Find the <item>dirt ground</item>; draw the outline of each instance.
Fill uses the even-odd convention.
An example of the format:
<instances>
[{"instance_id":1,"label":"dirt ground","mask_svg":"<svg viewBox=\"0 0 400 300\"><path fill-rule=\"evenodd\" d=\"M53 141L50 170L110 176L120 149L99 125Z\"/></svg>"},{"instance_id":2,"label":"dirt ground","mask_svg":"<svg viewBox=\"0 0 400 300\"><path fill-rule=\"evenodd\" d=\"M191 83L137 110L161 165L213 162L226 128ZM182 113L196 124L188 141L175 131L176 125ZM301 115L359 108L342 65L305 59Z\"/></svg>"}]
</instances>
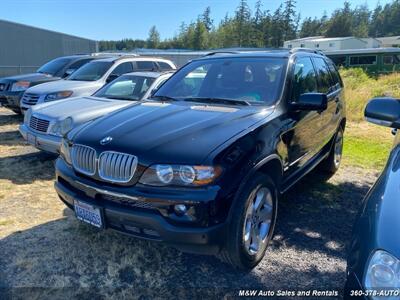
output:
<instances>
[{"instance_id":1,"label":"dirt ground","mask_svg":"<svg viewBox=\"0 0 400 300\"><path fill-rule=\"evenodd\" d=\"M225 296L237 296L240 289L284 290L342 290L345 280L346 250L350 237L352 224L363 197L376 179L377 173L344 165L339 172L327 182L322 182L317 174L311 174L283 197L280 202L278 221L274 238L265 258L257 268L249 273L234 271L214 257L186 254L162 244L139 240L110 231L99 231L76 220L72 212L59 201L53 188L54 172L54 157L39 152L27 145L19 135L18 126L22 119L0 107L0 298L25 299L58 299L67 297L88 299L123 298L147 299L152 298L221 298Z\"/></svg>"}]
</instances>

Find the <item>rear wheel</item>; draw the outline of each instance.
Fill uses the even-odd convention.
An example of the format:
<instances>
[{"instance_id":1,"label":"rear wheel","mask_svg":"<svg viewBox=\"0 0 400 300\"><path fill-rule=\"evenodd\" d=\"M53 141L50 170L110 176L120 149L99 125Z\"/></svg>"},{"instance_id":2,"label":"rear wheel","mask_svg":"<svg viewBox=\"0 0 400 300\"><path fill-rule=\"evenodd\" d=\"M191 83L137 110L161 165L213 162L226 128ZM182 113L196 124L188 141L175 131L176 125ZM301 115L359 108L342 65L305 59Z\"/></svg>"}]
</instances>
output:
<instances>
[{"instance_id":1,"label":"rear wheel","mask_svg":"<svg viewBox=\"0 0 400 300\"><path fill-rule=\"evenodd\" d=\"M265 254L266 249L272 236L276 220L277 206L277 191L275 183L269 177L262 174L258 174L250 180L232 208L233 212L231 221L225 246L221 253L222 260L239 269L252 269L261 261Z\"/></svg>"},{"instance_id":2,"label":"rear wheel","mask_svg":"<svg viewBox=\"0 0 400 300\"><path fill-rule=\"evenodd\" d=\"M344 131L342 127L340 127L336 134L334 139L334 143L330 152L329 156L322 162L321 167L322 171L323 171L331 175L335 174L338 170L340 166L342 159L343 145L344 137Z\"/></svg>"}]
</instances>

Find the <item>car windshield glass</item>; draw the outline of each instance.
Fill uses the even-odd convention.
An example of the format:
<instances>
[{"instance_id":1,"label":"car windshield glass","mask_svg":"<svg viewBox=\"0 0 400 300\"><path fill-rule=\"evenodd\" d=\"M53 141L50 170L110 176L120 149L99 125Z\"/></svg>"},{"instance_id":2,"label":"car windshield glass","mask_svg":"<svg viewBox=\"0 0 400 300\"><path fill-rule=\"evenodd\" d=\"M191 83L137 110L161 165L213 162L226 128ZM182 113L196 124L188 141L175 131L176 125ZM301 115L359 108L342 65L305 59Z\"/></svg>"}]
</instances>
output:
<instances>
[{"instance_id":1,"label":"car windshield glass","mask_svg":"<svg viewBox=\"0 0 400 300\"><path fill-rule=\"evenodd\" d=\"M282 88L284 75L286 68L286 59L262 57L263 58L219 58L195 61L187 65L181 69L173 76L156 92L155 97L161 99L161 97L179 100L203 101L206 99L217 102L233 100L237 104L239 100L247 104L256 104L271 105L275 103L280 96Z\"/></svg>"},{"instance_id":2,"label":"car windshield glass","mask_svg":"<svg viewBox=\"0 0 400 300\"><path fill-rule=\"evenodd\" d=\"M113 62L98 61L94 61L87 64L80 68L76 71L69 77L68 76L68 80L85 81L95 81L99 79L106 73L108 69L112 66Z\"/></svg>"},{"instance_id":3,"label":"car windshield glass","mask_svg":"<svg viewBox=\"0 0 400 300\"><path fill-rule=\"evenodd\" d=\"M40 73L52 75L54 76L55 75L63 69L71 60L70 58L59 58L52 60L45 64L36 71L39 73Z\"/></svg>"},{"instance_id":4,"label":"car windshield glass","mask_svg":"<svg viewBox=\"0 0 400 300\"><path fill-rule=\"evenodd\" d=\"M140 76L126 75L128 76L123 76L107 85L94 94L94 96L99 97L114 99L129 100L141 100L153 83L156 78Z\"/></svg>"}]
</instances>

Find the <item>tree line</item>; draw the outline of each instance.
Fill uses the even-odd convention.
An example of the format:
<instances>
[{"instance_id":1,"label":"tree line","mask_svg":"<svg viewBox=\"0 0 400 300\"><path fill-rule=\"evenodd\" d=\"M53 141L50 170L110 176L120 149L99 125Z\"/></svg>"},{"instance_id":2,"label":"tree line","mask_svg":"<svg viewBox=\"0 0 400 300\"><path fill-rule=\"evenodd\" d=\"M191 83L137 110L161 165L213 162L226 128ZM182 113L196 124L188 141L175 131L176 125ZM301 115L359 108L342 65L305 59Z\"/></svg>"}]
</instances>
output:
<instances>
[{"instance_id":1,"label":"tree line","mask_svg":"<svg viewBox=\"0 0 400 300\"><path fill-rule=\"evenodd\" d=\"M246 0L241 0L232 16L228 14L216 25L212 17L211 8L207 7L196 19L188 24L183 22L180 26L177 34L173 37L162 40L156 26L152 26L149 31L149 35L146 40L138 39L123 39L118 41L104 40L99 42L99 51L122 50L132 50L138 48L163 49L187 49L198 50L214 48L245 47L281 47L284 41L300 37L316 36L335 37L353 36L360 37L376 37L400 35L400 0L395 0L383 6L379 3L374 9L370 10L367 5L362 5L352 8L350 2L344 2L343 7L336 9L329 17L325 12L321 18L309 17L302 20L300 15L296 10L296 0L286 0L273 12L263 8L261 0L256 3L254 8L250 8Z\"/></svg>"}]
</instances>

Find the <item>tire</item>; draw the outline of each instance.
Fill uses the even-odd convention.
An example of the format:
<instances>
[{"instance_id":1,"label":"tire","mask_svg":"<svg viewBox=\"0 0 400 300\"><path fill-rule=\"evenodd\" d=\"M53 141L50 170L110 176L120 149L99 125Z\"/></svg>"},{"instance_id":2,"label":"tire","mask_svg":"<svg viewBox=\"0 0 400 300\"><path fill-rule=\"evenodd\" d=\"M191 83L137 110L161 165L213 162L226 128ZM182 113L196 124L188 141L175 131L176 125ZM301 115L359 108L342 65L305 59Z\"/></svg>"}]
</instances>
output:
<instances>
[{"instance_id":1,"label":"tire","mask_svg":"<svg viewBox=\"0 0 400 300\"><path fill-rule=\"evenodd\" d=\"M225 244L220 254L220 259L238 269L247 270L253 269L262 259L273 234L277 213L277 190L276 185L270 177L263 174L257 174L249 180L237 199L233 204L230 222ZM253 210L256 206L260 210ZM258 235L259 239L254 238Z\"/></svg>"},{"instance_id":2,"label":"tire","mask_svg":"<svg viewBox=\"0 0 400 300\"><path fill-rule=\"evenodd\" d=\"M22 115L22 113L21 109L16 108L12 108L11 110L18 115Z\"/></svg>"},{"instance_id":3,"label":"tire","mask_svg":"<svg viewBox=\"0 0 400 300\"><path fill-rule=\"evenodd\" d=\"M320 166L320 170L326 173L331 176L335 174L338 170L340 166L342 158L343 148L343 142L344 130L341 125L340 127L335 135L333 142L332 149L331 149L328 157L322 162Z\"/></svg>"}]
</instances>

